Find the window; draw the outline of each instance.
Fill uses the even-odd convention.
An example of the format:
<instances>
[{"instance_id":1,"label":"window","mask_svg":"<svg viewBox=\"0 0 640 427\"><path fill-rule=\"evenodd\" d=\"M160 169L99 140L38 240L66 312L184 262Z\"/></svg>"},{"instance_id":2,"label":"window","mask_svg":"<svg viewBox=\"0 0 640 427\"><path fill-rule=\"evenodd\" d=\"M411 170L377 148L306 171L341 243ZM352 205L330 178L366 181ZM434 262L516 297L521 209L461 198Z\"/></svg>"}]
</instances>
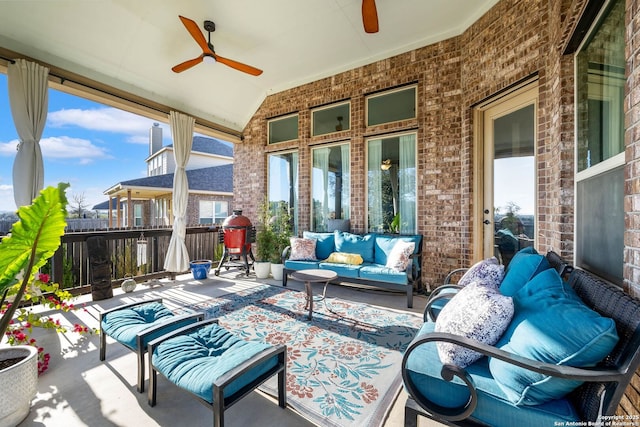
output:
<instances>
[{"instance_id":1,"label":"window","mask_svg":"<svg viewBox=\"0 0 640 427\"><path fill-rule=\"evenodd\" d=\"M372 126L397 121L416 118L417 91L415 85L410 87L389 91L379 94L368 96L366 102L366 120L367 126Z\"/></svg>"},{"instance_id":2,"label":"window","mask_svg":"<svg viewBox=\"0 0 640 427\"><path fill-rule=\"evenodd\" d=\"M350 103L348 102L321 108L312 111L312 136L317 136L342 131L350 130Z\"/></svg>"},{"instance_id":3,"label":"window","mask_svg":"<svg viewBox=\"0 0 640 427\"><path fill-rule=\"evenodd\" d=\"M592 28L576 55L576 156L577 162L576 185L576 264L620 285L623 279L624 223L624 116L623 107L625 75L625 41L625 2L621 0L608 1L601 17Z\"/></svg>"},{"instance_id":4,"label":"window","mask_svg":"<svg viewBox=\"0 0 640 427\"><path fill-rule=\"evenodd\" d=\"M199 203L199 224L221 224L228 215L228 202L222 201L201 200Z\"/></svg>"},{"instance_id":5,"label":"window","mask_svg":"<svg viewBox=\"0 0 640 427\"><path fill-rule=\"evenodd\" d=\"M298 229L298 207L297 203L298 197L298 152L270 154L268 157L268 195L270 206L285 206L288 210L293 222L293 233L296 234Z\"/></svg>"},{"instance_id":6,"label":"window","mask_svg":"<svg viewBox=\"0 0 640 427\"><path fill-rule=\"evenodd\" d=\"M396 136L391 136L369 140L367 146L368 161L367 176L368 220L368 231L373 232L387 232L407 234L416 233L416 137L415 133Z\"/></svg>"},{"instance_id":7,"label":"window","mask_svg":"<svg viewBox=\"0 0 640 427\"><path fill-rule=\"evenodd\" d=\"M298 139L298 114L295 114L269 120L268 123L268 143L271 144L296 140Z\"/></svg>"},{"instance_id":8,"label":"window","mask_svg":"<svg viewBox=\"0 0 640 427\"><path fill-rule=\"evenodd\" d=\"M141 227L143 224L143 217L142 219L143 213L143 208L142 204L135 204L134 207L134 226L137 227Z\"/></svg>"},{"instance_id":9,"label":"window","mask_svg":"<svg viewBox=\"0 0 640 427\"><path fill-rule=\"evenodd\" d=\"M312 150L312 207L311 230L319 232L328 231L328 219L350 219L350 145L346 143L337 145L320 147Z\"/></svg>"}]
</instances>

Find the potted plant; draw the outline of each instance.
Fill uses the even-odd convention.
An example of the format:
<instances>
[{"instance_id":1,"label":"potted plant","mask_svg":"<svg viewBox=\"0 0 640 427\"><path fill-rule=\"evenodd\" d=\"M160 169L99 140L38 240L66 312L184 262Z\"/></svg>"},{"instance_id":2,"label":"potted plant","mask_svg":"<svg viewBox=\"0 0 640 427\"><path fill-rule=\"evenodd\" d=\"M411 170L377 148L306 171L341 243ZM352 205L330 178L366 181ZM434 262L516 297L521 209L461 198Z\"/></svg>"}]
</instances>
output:
<instances>
[{"instance_id":1,"label":"potted plant","mask_svg":"<svg viewBox=\"0 0 640 427\"><path fill-rule=\"evenodd\" d=\"M274 214L271 218L271 227L273 231L273 250L270 256L271 266L271 274L275 280L282 280L284 266L283 262L283 253L286 247L290 246L291 228L291 217L289 213L287 204L284 202L280 202L277 206Z\"/></svg>"},{"instance_id":2,"label":"potted plant","mask_svg":"<svg viewBox=\"0 0 640 427\"><path fill-rule=\"evenodd\" d=\"M20 207L18 211L19 220L12 226L11 233L0 241L0 307L6 307L0 318L0 337L5 337L10 329L21 302L37 291L31 288L35 284L39 286L38 280L43 283L38 271L57 250L66 226L66 213L67 200L64 192L69 184L60 184L57 188L51 187L44 189L31 205ZM31 345L0 346L0 363L7 365L0 370L0 425L16 425L28 415L31 399L36 395L38 368L37 361L38 349ZM13 301L7 304L7 298L13 296Z\"/></svg>"},{"instance_id":3,"label":"potted plant","mask_svg":"<svg viewBox=\"0 0 640 427\"><path fill-rule=\"evenodd\" d=\"M274 248L275 238L271 222L271 217L268 200L266 200L259 206L258 217L258 223L256 229L256 259L254 263L254 269L257 278L264 279L268 277L270 272L270 262Z\"/></svg>"}]
</instances>

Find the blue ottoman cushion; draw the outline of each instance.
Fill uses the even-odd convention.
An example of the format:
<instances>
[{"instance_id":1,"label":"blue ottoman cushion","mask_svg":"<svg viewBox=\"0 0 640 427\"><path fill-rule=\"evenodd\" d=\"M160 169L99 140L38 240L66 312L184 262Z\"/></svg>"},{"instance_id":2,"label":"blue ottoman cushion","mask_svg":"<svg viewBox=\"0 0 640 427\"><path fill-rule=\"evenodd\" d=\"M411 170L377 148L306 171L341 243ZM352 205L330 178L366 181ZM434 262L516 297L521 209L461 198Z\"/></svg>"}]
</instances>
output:
<instances>
[{"instance_id":1,"label":"blue ottoman cushion","mask_svg":"<svg viewBox=\"0 0 640 427\"><path fill-rule=\"evenodd\" d=\"M152 356L152 362L158 372L162 374L169 380L180 387L195 394L208 402L213 404L213 385L219 378L239 365L262 351L272 347L268 344L255 341L246 341L238 337L217 324L212 324L183 335L178 335L159 344ZM256 378L266 373L278 364L278 357L274 356L249 370L238 378L224 390L225 399L231 396L249 384Z\"/></svg>"},{"instance_id":2,"label":"blue ottoman cushion","mask_svg":"<svg viewBox=\"0 0 640 427\"><path fill-rule=\"evenodd\" d=\"M106 314L101 323L104 333L119 342L136 351L137 350L137 334L144 330L161 323L172 319L175 315L171 311L162 304L158 302L150 303L116 311ZM167 329L161 329L155 334L148 336L143 343L144 348L148 342L149 342L167 332Z\"/></svg>"}]
</instances>

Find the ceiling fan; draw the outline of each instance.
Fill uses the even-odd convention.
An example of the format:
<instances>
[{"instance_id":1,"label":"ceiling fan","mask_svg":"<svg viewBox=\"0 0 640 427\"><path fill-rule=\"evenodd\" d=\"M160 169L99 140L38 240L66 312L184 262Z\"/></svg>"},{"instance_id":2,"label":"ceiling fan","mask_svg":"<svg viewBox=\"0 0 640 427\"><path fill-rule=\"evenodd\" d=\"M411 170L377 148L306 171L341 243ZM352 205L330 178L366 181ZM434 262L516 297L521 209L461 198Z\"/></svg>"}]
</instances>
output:
<instances>
[{"instance_id":1,"label":"ceiling fan","mask_svg":"<svg viewBox=\"0 0 640 427\"><path fill-rule=\"evenodd\" d=\"M223 57L215 53L214 48L210 40L211 32L215 31L215 23L208 20L204 22L204 28L208 33L208 39L207 41L196 23L192 20L182 16L178 16L190 34L201 48L203 52L200 56L186 61L173 67L172 71L179 73L188 69L202 62L206 58L211 58L234 69L256 76L260 75L263 71L254 67Z\"/></svg>"},{"instance_id":2,"label":"ceiling fan","mask_svg":"<svg viewBox=\"0 0 640 427\"><path fill-rule=\"evenodd\" d=\"M362 16L365 32L370 33L377 33L379 29L377 11L376 7L375 0L362 0Z\"/></svg>"}]
</instances>

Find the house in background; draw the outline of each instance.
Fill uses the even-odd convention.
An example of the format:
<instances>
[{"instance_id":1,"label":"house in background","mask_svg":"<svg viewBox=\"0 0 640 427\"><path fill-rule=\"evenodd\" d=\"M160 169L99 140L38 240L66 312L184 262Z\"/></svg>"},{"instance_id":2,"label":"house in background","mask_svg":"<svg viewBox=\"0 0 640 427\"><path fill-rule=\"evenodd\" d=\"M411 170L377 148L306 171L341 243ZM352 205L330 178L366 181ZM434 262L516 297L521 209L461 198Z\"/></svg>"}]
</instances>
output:
<instances>
[{"instance_id":1,"label":"house in background","mask_svg":"<svg viewBox=\"0 0 640 427\"><path fill-rule=\"evenodd\" d=\"M103 192L110 200L94 206L94 210L107 210L110 227L124 228L171 226L173 217L172 212L173 180L176 167L172 145L162 146L162 129L157 122L150 130L149 145L149 156L146 160L148 176L119 182ZM233 200L233 145L210 137L194 136L192 149L186 169L187 178L189 183L189 196L187 208L187 225L221 223L229 214Z\"/></svg>"}]
</instances>

